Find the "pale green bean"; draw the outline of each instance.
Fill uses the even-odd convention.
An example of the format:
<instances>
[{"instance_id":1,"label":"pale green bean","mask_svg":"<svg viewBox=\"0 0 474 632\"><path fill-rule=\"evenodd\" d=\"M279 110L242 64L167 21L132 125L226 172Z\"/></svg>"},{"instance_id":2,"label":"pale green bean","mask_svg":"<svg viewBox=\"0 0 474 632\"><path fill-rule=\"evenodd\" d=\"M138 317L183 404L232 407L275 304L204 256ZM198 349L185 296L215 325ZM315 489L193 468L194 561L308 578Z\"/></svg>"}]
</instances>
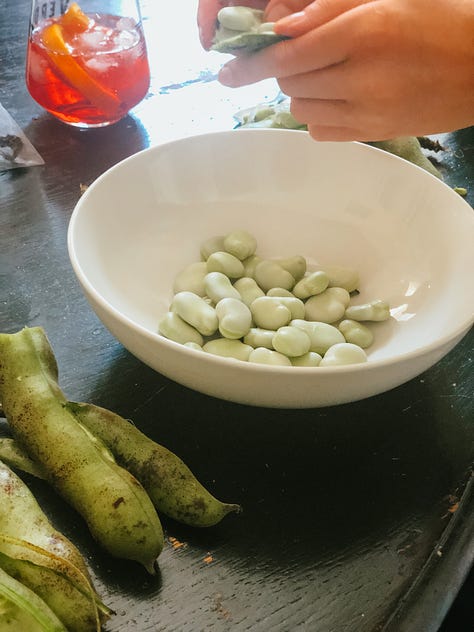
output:
<instances>
[{"instance_id":1,"label":"pale green bean","mask_svg":"<svg viewBox=\"0 0 474 632\"><path fill-rule=\"evenodd\" d=\"M262 348L257 348L252 351L249 356L248 361L254 363L269 365L282 366L292 366L289 358L282 354L276 351L261 347Z\"/></svg>"}]
</instances>

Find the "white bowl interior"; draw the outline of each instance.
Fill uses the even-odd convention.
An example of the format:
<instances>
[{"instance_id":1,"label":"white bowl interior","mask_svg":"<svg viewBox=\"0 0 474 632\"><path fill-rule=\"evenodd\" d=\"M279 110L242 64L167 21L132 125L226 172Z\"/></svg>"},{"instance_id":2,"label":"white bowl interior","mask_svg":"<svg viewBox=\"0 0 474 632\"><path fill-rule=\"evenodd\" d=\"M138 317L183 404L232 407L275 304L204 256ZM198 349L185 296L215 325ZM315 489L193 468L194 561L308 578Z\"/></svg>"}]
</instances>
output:
<instances>
[{"instance_id":1,"label":"white bowl interior","mask_svg":"<svg viewBox=\"0 0 474 632\"><path fill-rule=\"evenodd\" d=\"M199 246L206 238L238 228L248 229L258 239L258 253L267 257L303 255L311 262L340 264L356 268L361 276L360 294L353 304L381 297L391 304L393 320L375 325L376 341L370 352L371 360L386 359L429 345L464 326L473 311L473 296L466 292L466 273L473 268L473 214L461 198L428 174L378 150L360 144L314 143L304 133L260 130L243 131L190 138L140 153L109 171L84 195L74 218L73 248L82 275L106 302L125 317L154 333L160 315L169 308L174 277L186 264L199 260Z\"/></svg>"}]
</instances>

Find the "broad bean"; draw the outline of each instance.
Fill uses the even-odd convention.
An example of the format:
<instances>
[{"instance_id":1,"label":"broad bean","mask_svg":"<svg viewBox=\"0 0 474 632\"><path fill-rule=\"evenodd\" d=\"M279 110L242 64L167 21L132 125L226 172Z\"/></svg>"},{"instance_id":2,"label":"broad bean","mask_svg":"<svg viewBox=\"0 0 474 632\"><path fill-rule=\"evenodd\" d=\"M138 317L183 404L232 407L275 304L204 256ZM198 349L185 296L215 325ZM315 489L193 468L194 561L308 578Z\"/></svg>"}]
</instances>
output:
<instances>
[{"instance_id":1,"label":"broad bean","mask_svg":"<svg viewBox=\"0 0 474 632\"><path fill-rule=\"evenodd\" d=\"M254 29L260 27L262 12L258 10L243 6L229 6L220 9L217 15L217 19L221 26L232 31L251 31Z\"/></svg>"},{"instance_id":2,"label":"broad bean","mask_svg":"<svg viewBox=\"0 0 474 632\"><path fill-rule=\"evenodd\" d=\"M256 327L252 327L244 338L243 341L244 343L249 345L254 348L259 347L264 347L269 349L273 349L273 338L275 331Z\"/></svg>"},{"instance_id":3,"label":"broad bean","mask_svg":"<svg viewBox=\"0 0 474 632\"><path fill-rule=\"evenodd\" d=\"M236 256L224 251L219 252L215 252L210 255L206 263L208 272L221 272L231 279L236 279L244 276L244 265Z\"/></svg>"},{"instance_id":4,"label":"broad bean","mask_svg":"<svg viewBox=\"0 0 474 632\"><path fill-rule=\"evenodd\" d=\"M265 293L266 292L273 287L281 287L288 290L292 289L295 283L294 277L278 263L272 260L262 260L255 268L255 279L257 283Z\"/></svg>"},{"instance_id":5,"label":"broad bean","mask_svg":"<svg viewBox=\"0 0 474 632\"><path fill-rule=\"evenodd\" d=\"M267 296L274 297L279 297L296 298L294 294L290 291L283 288L277 287L273 287L275 288L270 288L266 293Z\"/></svg>"},{"instance_id":6,"label":"broad bean","mask_svg":"<svg viewBox=\"0 0 474 632\"><path fill-rule=\"evenodd\" d=\"M326 366L336 366L363 363L367 361L367 357L365 351L360 347L354 344L345 342L347 343L339 343L332 346L327 350L319 366L323 367Z\"/></svg>"},{"instance_id":7,"label":"broad bean","mask_svg":"<svg viewBox=\"0 0 474 632\"><path fill-rule=\"evenodd\" d=\"M303 302L299 299L293 296L288 297L286 296L281 296L279 297L272 297L276 300L289 309L291 313L291 318L294 319L305 318L305 306Z\"/></svg>"},{"instance_id":8,"label":"broad bean","mask_svg":"<svg viewBox=\"0 0 474 632\"><path fill-rule=\"evenodd\" d=\"M158 330L160 334L169 339L182 344L190 343L194 343L199 345L203 345L203 337L195 328L186 322L175 312L167 312L160 318L158 325Z\"/></svg>"},{"instance_id":9,"label":"broad bean","mask_svg":"<svg viewBox=\"0 0 474 632\"><path fill-rule=\"evenodd\" d=\"M390 309L389 304L385 301L378 299L365 304L349 306L345 311L345 318L357 321L384 321L390 318Z\"/></svg>"},{"instance_id":10,"label":"broad bean","mask_svg":"<svg viewBox=\"0 0 474 632\"><path fill-rule=\"evenodd\" d=\"M280 327L288 324L292 318L291 309L282 303L280 298L263 296L254 300L250 307L254 323L257 327L265 329L276 330Z\"/></svg>"},{"instance_id":11,"label":"broad bean","mask_svg":"<svg viewBox=\"0 0 474 632\"><path fill-rule=\"evenodd\" d=\"M346 306L345 302L342 302L339 296L330 292L330 288L321 293L310 297L305 304L305 318L310 321L315 321L324 322L330 324L339 320L345 315Z\"/></svg>"},{"instance_id":12,"label":"broad bean","mask_svg":"<svg viewBox=\"0 0 474 632\"><path fill-rule=\"evenodd\" d=\"M370 346L373 342L374 336L371 330L366 326L360 322L354 320L346 319L339 323L339 329L343 334L347 342L355 344L364 349Z\"/></svg>"},{"instance_id":13,"label":"broad bean","mask_svg":"<svg viewBox=\"0 0 474 632\"><path fill-rule=\"evenodd\" d=\"M301 356L295 357L290 358L291 362L293 366L306 367L318 367L322 359L321 355L313 351L309 351Z\"/></svg>"},{"instance_id":14,"label":"broad bean","mask_svg":"<svg viewBox=\"0 0 474 632\"><path fill-rule=\"evenodd\" d=\"M312 272L297 282L293 289L293 294L300 299L306 299L314 295L324 292L328 286L329 282L329 278L325 272L319 271Z\"/></svg>"},{"instance_id":15,"label":"broad bean","mask_svg":"<svg viewBox=\"0 0 474 632\"><path fill-rule=\"evenodd\" d=\"M209 257L209 256L215 252L219 252L224 251L224 235L219 235L210 238L204 241L201 245L200 249L200 253L201 259L205 262Z\"/></svg>"},{"instance_id":16,"label":"broad bean","mask_svg":"<svg viewBox=\"0 0 474 632\"><path fill-rule=\"evenodd\" d=\"M255 279L255 271L256 267L263 259L257 255L250 256L242 262L244 267L244 272L243 277L249 277Z\"/></svg>"},{"instance_id":17,"label":"broad bean","mask_svg":"<svg viewBox=\"0 0 474 632\"><path fill-rule=\"evenodd\" d=\"M307 333L300 329L290 326L283 326L276 331L272 340L273 348L277 351L291 358L304 355L310 350L311 345L311 341Z\"/></svg>"},{"instance_id":18,"label":"broad bean","mask_svg":"<svg viewBox=\"0 0 474 632\"><path fill-rule=\"evenodd\" d=\"M288 357L287 357L281 353L262 347L260 347L253 350L252 351L249 356L248 361L254 363L270 365L287 366L291 366L291 363Z\"/></svg>"},{"instance_id":19,"label":"broad bean","mask_svg":"<svg viewBox=\"0 0 474 632\"><path fill-rule=\"evenodd\" d=\"M238 339L244 337L250 330L252 323L252 315L250 309L240 300L233 298L224 298L217 304L215 309L219 324L218 328L222 336L229 339Z\"/></svg>"},{"instance_id":20,"label":"broad bean","mask_svg":"<svg viewBox=\"0 0 474 632\"><path fill-rule=\"evenodd\" d=\"M182 291L190 291L202 297L206 294L204 282L204 279L207 273L207 266L205 262L197 262L187 265L176 277L173 286L173 291L175 294Z\"/></svg>"},{"instance_id":21,"label":"broad bean","mask_svg":"<svg viewBox=\"0 0 474 632\"><path fill-rule=\"evenodd\" d=\"M220 272L211 272L206 275L204 280L206 295L216 304L224 298L230 298L241 299L241 295L237 287L233 286L229 278L224 274Z\"/></svg>"},{"instance_id":22,"label":"broad bean","mask_svg":"<svg viewBox=\"0 0 474 632\"><path fill-rule=\"evenodd\" d=\"M236 280L233 287L239 292L242 301L249 307L255 299L265 295L254 279L250 277L243 277L237 280Z\"/></svg>"},{"instance_id":23,"label":"broad bean","mask_svg":"<svg viewBox=\"0 0 474 632\"><path fill-rule=\"evenodd\" d=\"M232 358L238 360L247 361L251 352L253 349L251 346L244 343L239 340L234 340L223 338L218 338L206 342L203 346L204 351L215 355Z\"/></svg>"},{"instance_id":24,"label":"broad bean","mask_svg":"<svg viewBox=\"0 0 474 632\"><path fill-rule=\"evenodd\" d=\"M183 344L185 346L192 349L199 351L202 351L202 345L192 342L187 342Z\"/></svg>"},{"instance_id":25,"label":"broad bean","mask_svg":"<svg viewBox=\"0 0 474 632\"><path fill-rule=\"evenodd\" d=\"M210 305L201 297L191 292L184 291L175 295L171 304L171 311L176 313L186 322L197 330L201 335L206 336L212 335L217 331L218 325L218 320L214 308ZM193 340L199 344L199 341Z\"/></svg>"},{"instance_id":26,"label":"broad bean","mask_svg":"<svg viewBox=\"0 0 474 632\"><path fill-rule=\"evenodd\" d=\"M325 272L329 279L329 287L341 287L345 289L350 293L358 289L360 281L358 272L356 270L346 267L334 265L318 265L316 269L317 270Z\"/></svg>"},{"instance_id":27,"label":"broad bean","mask_svg":"<svg viewBox=\"0 0 474 632\"><path fill-rule=\"evenodd\" d=\"M330 347L337 343L344 343L345 339L342 333L334 326L323 322L308 321L300 319L295 319L291 321L290 325L304 331L309 336L311 343L310 351L311 351L324 355Z\"/></svg>"},{"instance_id":28,"label":"broad bean","mask_svg":"<svg viewBox=\"0 0 474 632\"><path fill-rule=\"evenodd\" d=\"M279 258L275 260L282 268L289 272L296 281L298 281L303 278L306 272L307 266L306 259L302 256L297 255L291 257L283 258Z\"/></svg>"},{"instance_id":29,"label":"broad bean","mask_svg":"<svg viewBox=\"0 0 474 632\"><path fill-rule=\"evenodd\" d=\"M242 261L255 254L257 246L257 241L251 234L244 230L235 230L224 237L224 250L233 255Z\"/></svg>"}]
</instances>

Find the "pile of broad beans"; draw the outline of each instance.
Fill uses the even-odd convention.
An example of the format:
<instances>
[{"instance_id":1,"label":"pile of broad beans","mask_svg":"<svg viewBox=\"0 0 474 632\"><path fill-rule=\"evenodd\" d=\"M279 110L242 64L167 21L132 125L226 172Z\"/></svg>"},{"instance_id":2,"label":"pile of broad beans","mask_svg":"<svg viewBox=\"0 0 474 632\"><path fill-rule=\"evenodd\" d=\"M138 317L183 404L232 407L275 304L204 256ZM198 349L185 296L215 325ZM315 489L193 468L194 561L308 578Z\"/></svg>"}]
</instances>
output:
<instances>
[{"instance_id":1,"label":"pile of broad beans","mask_svg":"<svg viewBox=\"0 0 474 632\"><path fill-rule=\"evenodd\" d=\"M390 317L390 308L386 301L379 299L363 304L351 304L353 295L358 294L359 276L356 270L336 265L319 265L310 270L305 257L299 255L275 259L261 258L257 253L257 239L245 230L235 230L225 235L213 237L201 244L200 251L201 259L185 267L175 278L173 288L174 295L169 310L159 320L158 331L163 336L191 348L213 354L238 360L268 365L310 367L323 367L361 363L367 361L366 349L373 343L374 336L369 323L386 320Z\"/></svg>"}]
</instances>

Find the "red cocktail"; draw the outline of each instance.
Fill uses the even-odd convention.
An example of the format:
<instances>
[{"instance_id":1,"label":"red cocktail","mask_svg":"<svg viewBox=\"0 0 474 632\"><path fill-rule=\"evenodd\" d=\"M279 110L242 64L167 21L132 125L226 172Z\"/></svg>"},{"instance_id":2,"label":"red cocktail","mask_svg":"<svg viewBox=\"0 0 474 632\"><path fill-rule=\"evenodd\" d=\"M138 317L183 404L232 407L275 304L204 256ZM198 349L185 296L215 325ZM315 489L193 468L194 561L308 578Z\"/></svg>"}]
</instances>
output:
<instances>
[{"instance_id":1,"label":"red cocktail","mask_svg":"<svg viewBox=\"0 0 474 632\"><path fill-rule=\"evenodd\" d=\"M108 125L122 119L131 108L141 101L148 91L150 75L145 42L141 23L132 18L107 14L86 14L74 2L63 15L39 19L30 34L27 55L26 80L30 94L40 105L65 123L81 127L96 127Z\"/></svg>"}]
</instances>

